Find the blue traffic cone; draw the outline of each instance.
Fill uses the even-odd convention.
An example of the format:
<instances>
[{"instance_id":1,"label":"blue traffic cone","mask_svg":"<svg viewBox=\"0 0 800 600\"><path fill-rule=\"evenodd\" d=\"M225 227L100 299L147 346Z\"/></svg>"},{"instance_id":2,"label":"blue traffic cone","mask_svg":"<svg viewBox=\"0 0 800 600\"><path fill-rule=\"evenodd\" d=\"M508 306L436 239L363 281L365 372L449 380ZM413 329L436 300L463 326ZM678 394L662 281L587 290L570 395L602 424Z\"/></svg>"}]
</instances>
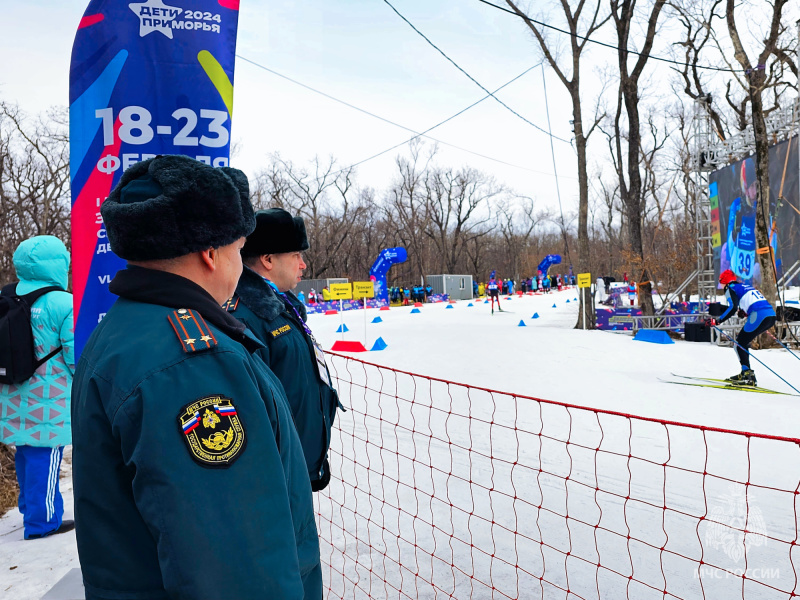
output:
<instances>
[{"instance_id":1,"label":"blue traffic cone","mask_svg":"<svg viewBox=\"0 0 800 600\"><path fill-rule=\"evenodd\" d=\"M570 303L570 300L568 299L567 298L566 303Z\"/></svg>"},{"instance_id":2,"label":"blue traffic cone","mask_svg":"<svg viewBox=\"0 0 800 600\"><path fill-rule=\"evenodd\" d=\"M557 308L557 305L554 303L552 306L552 308Z\"/></svg>"},{"instance_id":3,"label":"blue traffic cone","mask_svg":"<svg viewBox=\"0 0 800 600\"><path fill-rule=\"evenodd\" d=\"M454 307L453 305L449 304L446 307L446 309L453 309Z\"/></svg>"},{"instance_id":4,"label":"blue traffic cone","mask_svg":"<svg viewBox=\"0 0 800 600\"><path fill-rule=\"evenodd\" d=\"M377 338L377 339L370 350L371 351L378 351L383 350L388 347L388 346L384 340L380 337Z\"/></svg>"},{"instance_id":5,"label":"blue traffic cone","mask_svg":"<svg viewBox=\"0 0 800 600\"><path fill-rule=\"evenodd\" d=\"M538 312L535 312L531 318L534 319L538 319L539 317L539 316Z\"/></svg>"},{"instance_id":6,"label":"blue traffic cone","mask_svg":"<svg viewBox=\"0 0 800 600\"><path fill-rule=\"evenodd\" d=\"M468 303L467 307L473 307L473 303L471 302L469 303Z\"/></svg>"},{"instance_id":7,"label":"blue traffic cone","mask_svg":"<svg viewBox=\"0 0 800 600\"><path fill-rule=\"evenodd\" d=\"M519 327L525 327L526 325L524 321L525 320L520 320L518 326Z\"/></svg>"},{"instance_id":8,"label":"blue traffic cone","mask_svg":"<svg viewBox=\"0 0 800 600\"><path fill-rule=\"evenodd\" d=\"M421 311L417 308L413 308L410 312L410 314L420 313Z\"/></svg>"},{"instance_id":9,"label":"blue traffic cone","mask_svg":"<svg viewBox=\"0 0 800 600\"><path fill-rule=\"evenodd\" d=\"M337 330L336 332L339 333L348 332L349 330L346 325L347 324L342 324Z\"/></svg>"},{"instance_id":10,"label":"blue traffic cone","mask_svg":"<svg viewBox=\"0 0 800 600\"><path fill-rule=\"evenodd\" d=\"M383 322L380 316L376 316L371 322L372 323L379 323Z\"/></svg>"}]
</instances>

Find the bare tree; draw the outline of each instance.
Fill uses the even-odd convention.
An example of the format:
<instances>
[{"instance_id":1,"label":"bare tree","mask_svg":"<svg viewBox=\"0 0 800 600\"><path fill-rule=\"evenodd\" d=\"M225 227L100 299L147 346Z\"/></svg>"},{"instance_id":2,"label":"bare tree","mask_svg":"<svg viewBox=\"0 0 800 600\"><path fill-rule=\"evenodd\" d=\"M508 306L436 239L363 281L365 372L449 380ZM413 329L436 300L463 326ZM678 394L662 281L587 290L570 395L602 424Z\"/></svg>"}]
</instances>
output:
<instances>
[{"instance_id":1,"label":"bare tree","mask_svg":"<svg viewBox=\"0 0 800 600\"><path fill-rule=\"evenodd\" d=\"M28 117L15 105L0 101L0 282L11 282L15 277L12 261L13 252L20 242L35 235L55 235L70 247L70 226L69 155L66 111L55 109L35 119Z\"/></svg>"},{"instance_id":2,"label":"bare tree","mask_svg":"<svg viewBox=\"0 0 800 600\"><path fill-rule=\"evenodd\" d=\"M580 71L581 59L590 37L610 19L609 15L601 16L602 0L578 0L574 9L568 0L559 0L570 36L569 42L570 46L571 60L559 63L554 49L547 40L542 30L521 10L513 0L505 0L511 8L521 18L534 35L548 63L569 93L572 105L573 121L579 185L578 229L578 272L586 272L590 266L588 223L589 192L588 181L587 145L589 137L603 118L596 111L594 123L586 128L583 118ZM585 314L586 322L594 327L595 317L593 307L586 302L585 306L581 295L580 311ZM582 328L584 316L579 313L575 328Z\"/></svg>"},{"instance_id":3,"label":"bare tree","mask_svg":"<svg viewBox=\"0 0 800 600\"><path fill-rule=\"evenodd\" d=\"M758 182L758 209L756 213L756 231L757 253L762 275L762 290L766 298L774 304L777 299L775 260L769 234L769 214L771 207L769 181L769 142L767 132L763 99L763 94L770 79L767 74L767 63L771 56L776 54L778 39L784 29L781 21L783 10L789 0L774 0L768 33L763 39L763 45L758 53L755 65L751 62L745 49L737 27L735 14L736 6L733 0L726 0L726 20L735 58L744 70L746 81L746 88L750 102L756 153L756 175ZM784 52L777 62L778 68L790 59ZM776 62L772 62L771 67L774 74Z\"/></svg>"},{"instance_id":4,"label":"bare tree","mask_svg":"<svg viewBox=\"0 0 800 600\"><path fill-rule=\"evenodd\" d=\"M342 268L343 249L363 213L369 210L368 197L357 194L353 184L353 169L338 169L335 160L331 158L324 162L317 157L312 162L313 171L299 167L275 154L270 167L257 176L251 194L257 208L276 207L284 208L304 218L311 247L305 253L305 261L308 266L308 277L315 278L340 275L336 272Z\"/></svg>"},{"instance_id":5,"label":"bare tree","mask_svg":"<svg viewBox=\"0 0 800 600\"><path fill-rule=\"evenodd\" d=\"M650 275L645 258L642 231L644 207L642 178L640 170L641 151L640 112L640 81L654 42L659 17L666 0L654 0L646 20L644 39L632 69L629 65L632 30L636 23L636 0L610 0L611 10L617 36L617 46L619 73L619 89L618 106L614 121L617 168L620 185L620 195L628 213L629 240L632 259L641 263L641 270L638 277L640 306L644 315L654 315L651 291ZM621 112L624 105L627 125L626 148L624 153L622 146L623 139L621 119Z\"/></svg>"},{"instance_id":6,"label":"bare tree","mask_svg":"<svg viewBox=\"0 0 800 600\"><path fill-rule=\"evenodd\" d=\"M388 192L388 200L384 207L385 218L394 227L399 239L409 252L412 263L416 268L415 276L421 277L428 272L427 249L427 237L425 233L429 226L428 204L426 198L425 180L436 152L435 147L426 152L424 146L417 141L410 145L410 157L397 157L398 178Z\"/></svg>"},{"instance_id":7,"label":"bare tree","mask_svg":"<svg viewBox=\"0 0 800 600\"><path fill-rule=\"evenodd\" d=\"M530 265L523 263L523 257L527 255L533 233L542 222L552 217L546 212L536 213L534 199L525 197L507 201L499 205L498 212L499 230L503 238L505 251L509 264L509 275L516 281L525 276L534 274ZM531 270L523 273L522 268ZM564 224L559 218L559 224Z\"/></svg>"},{"instance_id":8,"label":"bare tree","mask_svg":"<svg viewBox=\"0 0 800 600\"><path fill-rule=\"evenodd\" d=\"M467 168L456 171L450 169L438 168L429 173L424 182L428 226L425 232L432 242L440 259L439 263L443 273L454 273L470 240L477 236L481 236L485 225L489 220L489 210L482 211L483 216L478 216L478 211L505 190L491 179L473 169Z\"/></svg>"}]
</instances>

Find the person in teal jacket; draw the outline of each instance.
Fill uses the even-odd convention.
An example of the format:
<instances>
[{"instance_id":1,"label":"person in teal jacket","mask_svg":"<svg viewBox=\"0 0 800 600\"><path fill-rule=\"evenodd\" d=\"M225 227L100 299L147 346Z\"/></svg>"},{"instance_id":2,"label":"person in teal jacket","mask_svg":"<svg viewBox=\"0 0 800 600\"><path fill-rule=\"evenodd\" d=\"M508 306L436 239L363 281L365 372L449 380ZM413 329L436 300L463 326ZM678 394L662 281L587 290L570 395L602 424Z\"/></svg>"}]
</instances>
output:
<instances>
[{"instance_id":1,"label":"person in teal jacket","mask_svg":"<svg viewBox=\"0 0 800 600\"><path fill-rule=\"evenodd\" d=\"M257 353L281 381L286 392L303 449L313 491L319 491L327 487L331 475L327 453L330 445L331 429L339 403L322 350L306 322L306 308L292 292L300 280L305 266L301 253L309 247L304 221L277 207L256 213L256 229L248 238L242 252L245 265L235 295L227 304L228 311L247 326L264 345Z\"/></svg>"},{"instance_id":2,"label":"person in teal jacket","mask_svg":"<svg viewBox=\"0 0 800 600\"><path fill-rule=\"evenodd\" d=\"M31 307L31 320L36 358L40 359L60 348L58 353L39 367L31 378L20 384L0 384L0 442L16 445L15 466L20 490L18 504L23 517L25 539L39 538L72 530L74 526L73 520L63 520L63 502L59 488L59 475L64 446L71 444L70 415L70 396L74 370L72 295L65 291L52 291L38 298ZM37 236L21 242L12 257L18 279L15 292L18 297L52 285L67 290L70 258L66 247L58 238L51 236Z\"/></svg>"},{"instance_id":3,"label":"person in teal jacket","mask_svg":"<svg viewBox=\"0 0 800 600\"><path fill-rule=\"evenodd\" d=\"M73 469L77 542L87 600L190 600L322 599L322 582L318 540L310 484L301 447L281 383L254 353L263 345L220 305L233 294L242 269L240 250L255 224L246 176L235 168L214 168L184 156L161 156L132 165L100 208L112 250L129 264L116 274L108 289L119 297L90 338L78 362L73 389Z\"/></svg>"}]
</instances>

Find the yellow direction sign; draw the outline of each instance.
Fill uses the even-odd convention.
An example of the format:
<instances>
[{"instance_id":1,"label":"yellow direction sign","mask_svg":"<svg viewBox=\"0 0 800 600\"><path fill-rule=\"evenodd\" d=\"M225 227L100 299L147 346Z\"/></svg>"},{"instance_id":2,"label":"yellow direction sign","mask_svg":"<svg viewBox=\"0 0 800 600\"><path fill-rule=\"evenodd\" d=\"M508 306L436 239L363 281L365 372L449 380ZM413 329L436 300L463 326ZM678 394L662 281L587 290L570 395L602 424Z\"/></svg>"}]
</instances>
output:
<instances>
[{"instance_id":1,"label":"yellow direction sign","mask_svg":"<svg viewBox=\"0 0 800 600\"><path fill-rule=\"evenodd\" d=\"M577 275L577 282L578 288L587 288L591 287L591 273L583 273Z\"/></svg>"},{"instance_id":2,"label":"yellow direction sign","mask_svg":"<svg viewBox=\"0 0 800 600\"><path fill-rule=\"evenodd\" d=\"M337 300L352 299L352 287L350 283L339 283L335 284L330 284L330 294L332 300Z\"/></svg>"},{"instance_id":3,"label":"yellow direction sign","mask_svg":"<svg viewBox=\"0 0 800 600\"><path fill-rule=\"evenodd\" d=\"M365 282L353 282L353 297L357 299L364 298L374 298L374 285L372 281Z\"/></svg>"}]
</instances>

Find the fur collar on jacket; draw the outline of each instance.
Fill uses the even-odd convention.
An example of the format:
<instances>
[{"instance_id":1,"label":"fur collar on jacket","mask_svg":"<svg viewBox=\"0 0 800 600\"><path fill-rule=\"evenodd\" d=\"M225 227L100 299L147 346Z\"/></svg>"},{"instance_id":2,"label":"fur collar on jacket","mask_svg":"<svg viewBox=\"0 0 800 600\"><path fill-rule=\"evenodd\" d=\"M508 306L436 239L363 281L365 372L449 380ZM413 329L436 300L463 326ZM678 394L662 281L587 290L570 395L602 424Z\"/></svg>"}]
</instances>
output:
<instances>
[{"instance_id":1,"label":"fur collar on jacket","mask_svg":"<svg viewBox=\"0 0 800 600\"><path fill-rule=\"evenodd\" d=\"M285 304L274 290L262 277L245 265L236 290L236 294L258 317L271 322L286 309ZM306 320L306 308L290 290L286 295L290 302L298 309L304 321Z\"/></svg>"}]
</instances>

